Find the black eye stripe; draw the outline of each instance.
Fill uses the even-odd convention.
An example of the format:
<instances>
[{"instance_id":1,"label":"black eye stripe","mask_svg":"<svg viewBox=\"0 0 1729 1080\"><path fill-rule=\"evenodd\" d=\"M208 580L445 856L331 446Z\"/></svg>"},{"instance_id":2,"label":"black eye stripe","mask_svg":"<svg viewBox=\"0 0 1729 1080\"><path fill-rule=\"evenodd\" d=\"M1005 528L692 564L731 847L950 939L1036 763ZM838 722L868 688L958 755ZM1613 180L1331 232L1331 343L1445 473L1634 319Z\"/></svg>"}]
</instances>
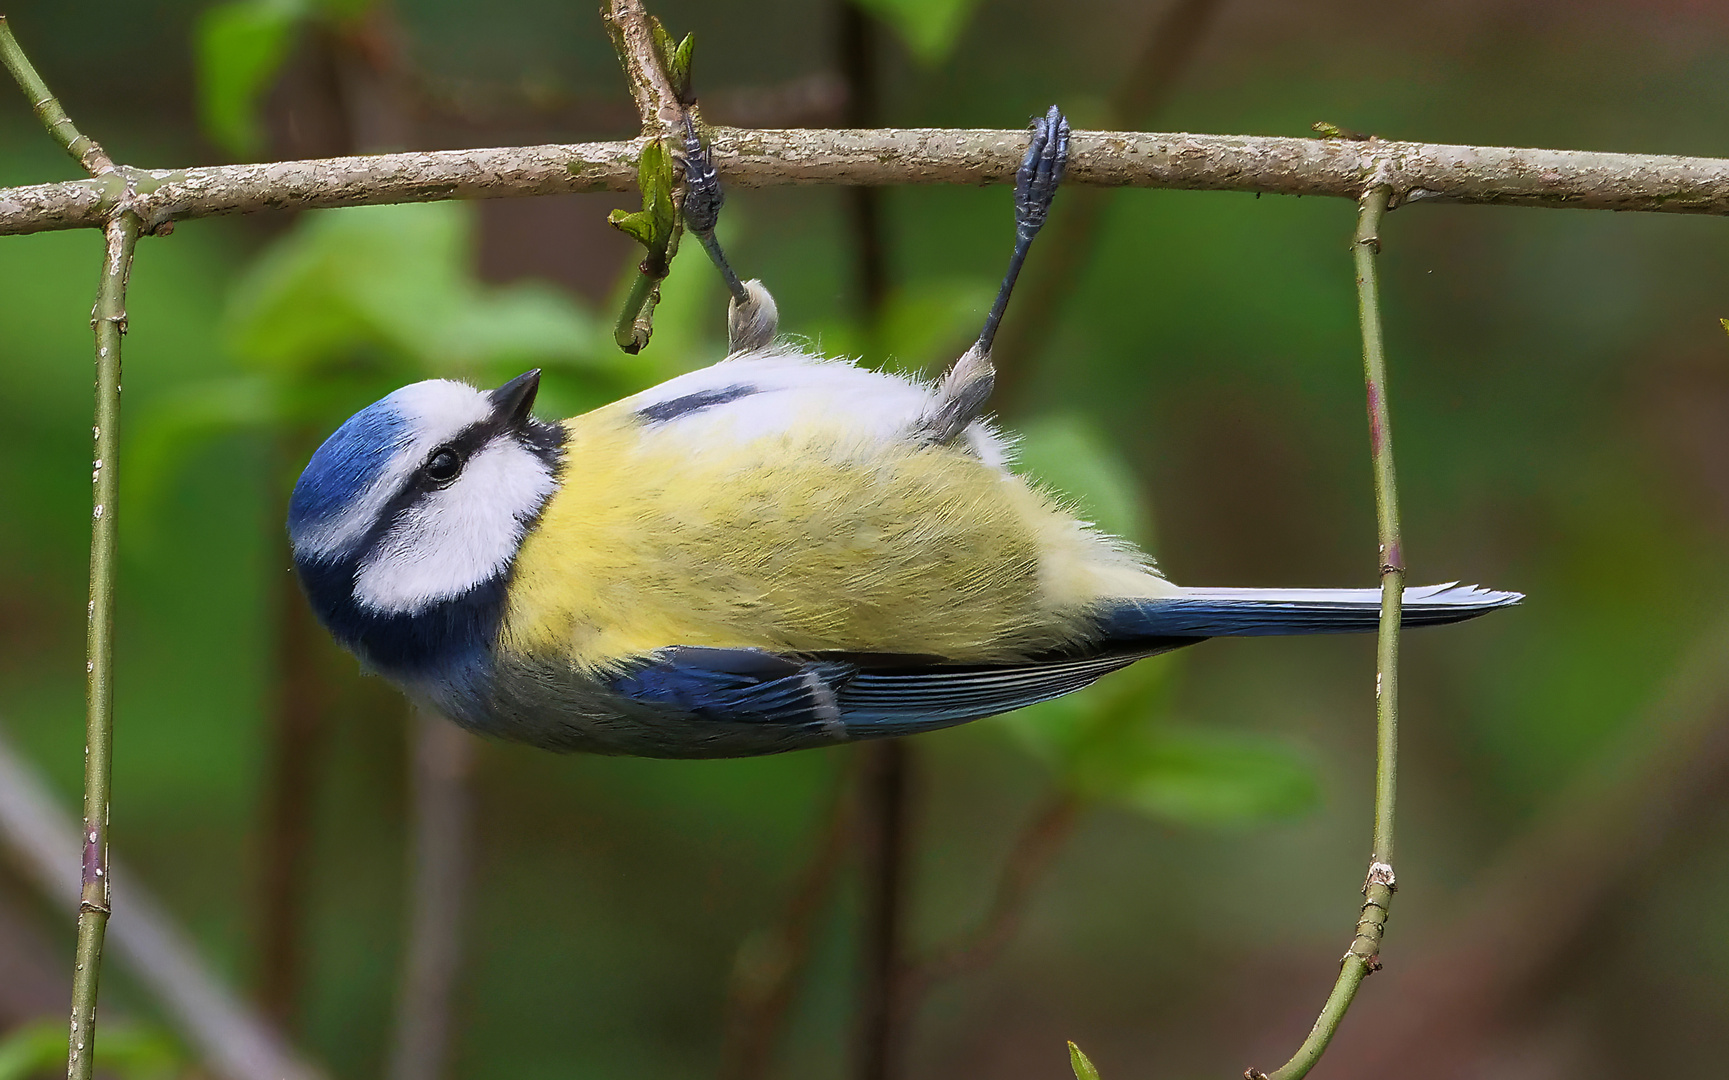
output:
<instances>
[{"instance_id":1,"label":"black eye stripe","mask_svg":"<svg viewBox=\"0 0 1729 1080\"><path fill-rule=\"evenodd\" d=\"M398 520L425 497L443 486L426 477L426 461L422 461L410 477L380 511L374 524L356 547L357 552L371 552ZM540 459L556 477L562 470L564 431L561 426L530 419L515 436L528 451ZM449 450L457 454L464 465L478 451L503 431L509 430L510 423L494 418L488 418L471 426L438 446L436 450Z\"/></svg>"}]
</instances>

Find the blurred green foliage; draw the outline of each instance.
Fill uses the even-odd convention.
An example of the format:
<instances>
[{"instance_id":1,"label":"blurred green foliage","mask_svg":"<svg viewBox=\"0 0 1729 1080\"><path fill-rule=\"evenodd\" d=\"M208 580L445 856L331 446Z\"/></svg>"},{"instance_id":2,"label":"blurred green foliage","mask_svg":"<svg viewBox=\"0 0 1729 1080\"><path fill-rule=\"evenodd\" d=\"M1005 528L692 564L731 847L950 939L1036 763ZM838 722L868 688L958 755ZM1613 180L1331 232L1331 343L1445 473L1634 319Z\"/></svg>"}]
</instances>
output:
<instances>
[{"instance_id":1,"label":"blurred green foliage","mask_svg":"<svg viewBox=\"0 0 1729 1080\"><path fill-rule=\"evenodd\" d=\"M926 65L935 65L948 58L959 42L968 23L979 4L979 0L861 0L860 6L878 17L892 27L913 55Z\"/></svg>"},{"instance_id":2,"label":"blurred green foliage","mask_svg":"<svg viewBox=\"0 0 1729 1080\"><path fill-rule=\"evenodd\" d=\"M1414 205L1389 217L1384 261L1392 403L1413 575L1524 589L1526 607L1467 627L1410 634L1405 648L1402 894L1390 949L1434 933L1483 866L1617 737L1681 650L1729 599L1729 459L1721 223L1681 217ZM298 223L206 220L142 242L133 280L124 433L115 844L239 986L247 982L281 527L276 434L288 422L322 431L400 383L438 373L494 382L547 363L542 414L568 415L721 355L724 296L699 251L674 261L650 348L630 359L613 350L602 325L619 297L577 301L548 287L478 281L474 207L407 207L308 215ZM1113 1071L1206 1076L1241 1067L1243 1043L1325 992L1362 876L1370 802L1373 660L1367 639L1216 642L1112 676L1093 695L923 738L914 936L929 944L974 924L1013 836L1055 777L1098 800L998 969L934 994L913 1050L921 1070L994 1076L1008 1063L1056 1076L1071 1034ZM1030 383L1022 460L1109 530L1146 539L1176 581L1222 585L1372 584L1376 559L1349 258L1350 206L1337 201L1136 190L1114 197L1103 239ZM778 912L841 763L833 752L740 762L649 762L553 756L488 745L479 768L480 846L457 1075L706 1077L719 1043L720 1002L740 944ZM1544 4L1528 13L1230 9L1160 127L1300 135L1320 116L1384 137L1729 155L1729 51L1714 13ZM0 713L74 806L81 760L82 628L88 533L89 306L100 246L93 234L0 238ZM722 227L736 266L773 287L788 328L825 350L931 371L970 339L1000 271L1011 220L1005 191L907 188L887 193L897 298L873 335L851 325L847 221L834 191L734 191ZM398 706L349 667L319 800L301 1035L340 1078L379 1074L398 955L404 755ZM1679 853L1662 856L1568 975L1561 1038L1588 1038L1605 1076L1710 1072L1729 1049L1729 821L1703 812ZM1151 11L1107 1L1060 18L1033 0L979 4L941 65L888 56L885 123L1008 127L1055 99L1079 115L1113 88ZM195 0L143 6L84 0L8 11L78 123L126 160L182 165L210 156L194 126ZM477 9L449 0L393 4L416 64L441 87L547 85L628 105L604 34L589 7L523 0ZM701 6L680 0L653 10L704 41L699 90L768 85L827 65L830 10L789 0ZM787 1076L838 1076L847 1034L851 913L844 902L823 926L782 1066ZM16 103L0 112L0 184L64 178L74 171ZM148 1018L152 1005L115 970L106 999ZM613 198L577 201L598 222Z\"/></svg>"},{"instance_id":3,"label":"blurred green foliage","mask_svg":"<svg viewBox=\"0 0 1729 1080\"><path fill-rule=\"evenodd\" d=\"M95 1053L96 1069L119 1080L175 1080L192 1075L183 1051L168 1033L156 1028L123 1021L103 1025ZM0 1037L0 1080L24 1080L56 1074L64 1070L68 1052L66 1024L47 1019L17 1027Z\"/></svg>"},{"instance_id":4,"label":"blurred green foliage","mask_svg":"<svg viewBox=\"0 0 1729 1080\"><path fill-rule=\"evenodd\" d=\"M254 158L264 147L265 135L261 113L266 95L308 24L322 22L338 26L353 23L374 6L377 0L227 0L204 9L199 15L194 33L198 113L205 135L235 157Z\"/></svg>"}]
</instances>

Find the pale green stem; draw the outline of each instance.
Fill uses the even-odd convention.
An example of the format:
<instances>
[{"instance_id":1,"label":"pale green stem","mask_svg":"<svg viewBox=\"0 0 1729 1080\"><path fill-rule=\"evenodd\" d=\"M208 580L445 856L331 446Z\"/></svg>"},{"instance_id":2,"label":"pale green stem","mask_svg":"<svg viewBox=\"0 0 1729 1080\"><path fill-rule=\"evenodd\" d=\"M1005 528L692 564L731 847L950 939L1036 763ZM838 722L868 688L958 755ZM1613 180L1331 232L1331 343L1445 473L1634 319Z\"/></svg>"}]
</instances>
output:
<instances>
[{"instance_id":1,"label":"pale green stem","mask_svg":"<svg viewBox=\"0 0 1729 1080\"><path fill-rule=\"evenodd\" d=\"M1297 1080L1309 1072L1324 1053L1366 975L1379 968L1378 955L1396 882L1393 869L1397 739L1397 662L1405 573L1401 544L1396 481L1387 406L1386 379L1376 263L1380 248L1379 227L1392 195L1388 186L1375 186L1361 196L1357 229L1353 241L1376 498L1382 596L1377 655L1377 732L1375 814L1371 864L1363 887L1365 898L1354 937L1341 962L1340 974L1311 1032L1289 1062L1272 1074L1268 1080ZM1267 1076L1250 1069L1249 1077Z\"/></svg>"},{"instance_id":2,"label":"pale green stem","mask_svg":"<svg viewBox=\"0 0 1729 1080\"><path fill-rule=\"evenodd\" d=\"M30 102L34 112L57 142L92 176L98 176L113 170L115 164L97 143L80 132L67 115L57 98L51 93L18 44L4 16L0 14L0 61L12 75Z\"/></svg>"},{"instance_id":3,"label":"pale green stem","mask_svg":"<svg viewBox=\"0 0 1729 1080\"><path fill-rule=\"evenodd\" d=\"M95 339L96 379L93 479L94 486L87 647L87 704L82 873L68 1063L68 1080L88 1080L92 1076L96 1033L96 1013L102 950L110 906L107 863L113 703L113 616L117 563L116 504L122 337L126 329L125 294L141 222L128 210L114 213L106 230L106 251L92 319Z\"/></svg>"},{"instance_id":4,"label":"pale green stem","mask_svg":"<svg viewBox=\"0 0 1729 1080\"><path fill-rule=\"evenodd\" d=\"M126 329L125 297L134 251L141 229L140 218L122 202L108 214L105 231L105 252L92 318L95 343L96 397L94 414L93 505L90 584L87 611L87 707L80 900L68 1048L68 1080L91 1080L94 1064L99 977L110 905L108 841L113 699L113 614L117 563L116 502L122 338ZM79 132L18 45L4 16L0 16L0 62L13 75L50 135L94 177L116 172L114 163L96 142Z\"/></svg>"}]
</instances>

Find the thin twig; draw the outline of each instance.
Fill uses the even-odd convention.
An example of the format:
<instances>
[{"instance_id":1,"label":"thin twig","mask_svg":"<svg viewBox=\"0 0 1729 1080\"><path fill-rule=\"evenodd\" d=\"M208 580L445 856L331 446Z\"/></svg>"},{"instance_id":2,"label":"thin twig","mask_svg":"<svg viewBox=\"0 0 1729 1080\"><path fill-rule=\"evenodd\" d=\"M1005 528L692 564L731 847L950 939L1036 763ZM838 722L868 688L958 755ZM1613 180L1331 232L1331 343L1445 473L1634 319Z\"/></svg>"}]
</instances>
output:
<instances>
[{"instance_id":1,"label":"thin twig","mask_svg":"<svg viewBox=\"0 0 1729 1080\"><path fill-rule=\"evenodd\" d=\"M1360 313L1378 525L1382 598L1377 650L1376 708L1377 718L1376 786L1373 845L1357 932L1341 961L1341 971L1314 1027L1289 1062L1272 1074L1269 1080L1298 1080L1309 1072L1327 1048L1364 978L1380 966L1378 956L1396 882L1393 866L1397 746L1397 662L1405 572L1400 537L1400 522L1386 393L1387 389L1376 264L1381 245L1379 230L1393 192L1379 184L1362 194L1353 246ZM1244 1075L1254 1080L1265 1075L1251 1068Z\"/></svg>"},{"instance_id":2,"label":"thin twig","mask_svg":"<svg viewBox=\"0 0 1729 1080\"><path fill-rule=\"evenodd\" d=\"M1367 184L1384 183L1395 191L1397 202L1438 201L1583 209L1729 215L1729 159L1314 138L1075 131L1065 187L1093 185L1357 198ZM435 151L176 170L131 170L134 208L152 234L170 221L264 210L634 190L642 139L628 141ZM1025 129L756 130L708 126L717 167L728 186L958 184L1011 183L1026 146ZM113 185L84 180L0 189L0 235L102 226Z\"/></svg>"},{"instance_id":3,"label":"thin twig","mask_svg":"<svg viewBox=\"0 0 1729 1080\"><path fill-rule=\"evenodd\" d=\"M997 369L995 396L1000 408L1012 412L1021 401L1036 359L1044 348L1095 247L1113 190L1088 186L1074 192L1055 206L1040 258L1031 270L1015 318L1005 329L994 352ZM1138 56L1108 99L1104 121L1114 128L1139 129L1163 107L1185 72L1223 0L1175 0L1150 27Z\"/></svg>"},{"instance_id":4,"label":"thin twig","mask_svg":"<svg viewBox=\"0 0 1729 1080\"><path fill-rule=\"evenodd\" d=\"M186 934L118 860L109 860L107 877L120 901L111 923L109 935L117 958L162 1007L169 1022L219 1077L229 1080L321 1080L321 1073L300 1059L264 1019L226 986L203 960ZM65 854L78 845L78 829L72 817L59 807L39 775L0 733L0 846L12 856L38 891L54 903L70 908L81 900L81 884Z\"/></svg>"},{"instance_id":5,"label":"thin twig","mask_svg":"<svg viewBox=\"0 0 1729 1080\"><path fill-rule=\"evenodd\" d=\"M1344 1041L1328 1057L1328 1075L1348 1080L1397 1076L1404 1080L1435 1080L1493 1072L1483 1061L1494 1042L1542 1004L1530 998L1533 989L1562 990L1549 980L1558 965L1575 962L1605 915L1619 910L1630 884L1642 889L1667 880L1651 866L1664 847L1689 845L1701 816L1719 809L1729 769L1729 620L1718 619L1678 652L1673 668L1646 703L1526 830L1509 842L1468 892L1453 905L1449 924L1391 976L1398 981L1358 1007L1359 1022L1374 1037ZM1541 893L1542 917L1515 899Z\"/></svg>"},{"instance_id":6,"label":"thin twig","mask_svg":"<svg viewBox=\"0 0 1729 1080\"><path fill-rule=\"evenodd\" d=\"M93 1076L99 984L105 934L112 907L107 864L113 723L113 613L118 559L116 521L117 469L122 339L127 329L126 294L134 252L141 230L141 221L123 201L110 207L105 224L105 251L92 318L96 368L91 559L87 613L87 701L81 875L68 1047L68 1080L89 1080ZM78 131L23 53L4 18L0 16L0 59L19 83L49 133L95 177L115 171L113 163L97 145Z\"/></svg>"},{"instance_id":7,"label":"thin twig","mask_svg":"<svg viewBox=\"0 0 1729 1080\"><path fill-rule=\"evenodd\" d=\"M647 14L640 0L606 0L601 13L642 120L642 138L657 141L670 168L662 175L652 175L647 167L638 172L645 217L650 217L651 204L662 198L670 205L670 217L648 236L632 233L647 249L636 279L617 318L614 331L615 342L626 352L637 353L651 339L653 311L659 300L659 284L667 276L682 233L685 184L684 151L677 133L686 130L690 110L666 65L677 62L664 57L661 42L670 40L659 23Z\"/></svg>"},{"instance_id":8,"label":"thin twig","mask_svg":"<svg viewBox=\"0 0 1729 1080\"><path fill-rule=\"evenodd\" d=\"M0 15L0 61L12 75L31 104L34 112L53 138L92 176L100 176L114 170L114 162L94 140L81 133L73 123L58 100L50 91L20 47L4 15Z\"/></svg>"},{"instance_id":9,"label":"thin twig","mask_svg":"<svg viewBox=\"0 0 1729 1080\"><path fill-rule=\"evenodd\" d=\"M68 1080L89 1080L93 1072L98 988L104 938L111 907L107 867L113 712L113 614L118 557L116 528L117 464L121 368L121 341L126 329L125 292L141 224L129 211L115 213L107 229L105 255L93 317L97 367L93 474L94 490L87 642L87 709L84 786L82 879L71 1017Z\"/></svg>"},{"instance_id":10,"label":"thin twig","mask_svg":"<svg viewBox=\"0 0 1729 1080\"><path fill-rule=\"evenodd\" d=\"M991 966L1014 936L1036 884L1070 836L1082 806L1072 792L1059 791L1022 829L1004 862L989 912L979 927L960 940L940 950L908 975L907 998L915 1000L936 983Z\"/></svg>"},{"instance_id":11,"label":"thin twig","mask_svg":"<svg viewBox=\"0 0 1729 1080\"><path fill-rule=\"evenodd\" d=\"M639 0L607 0L602 12L602 18L613 41L641 120L644 137L662 137L683 130L684 108L662 64L655 41L653 21Z\"/></svg>"},{"instance_id":12,"label":"thin twig","mask_svg":"<svg viewBox=\"0 0 1729 1080\"><path fill-rule=\"evenodd\" d=\"M446 1073L453 1026L451 1001L461 962L462 927L472 852L472 799L470 788L476 745L474 737L439 715L416 708L412 724L414 827L411 850L410 934L398 1002L395 1047L388 1072L392 1080L436 1080Z\"/></svg>"}]
</instances>

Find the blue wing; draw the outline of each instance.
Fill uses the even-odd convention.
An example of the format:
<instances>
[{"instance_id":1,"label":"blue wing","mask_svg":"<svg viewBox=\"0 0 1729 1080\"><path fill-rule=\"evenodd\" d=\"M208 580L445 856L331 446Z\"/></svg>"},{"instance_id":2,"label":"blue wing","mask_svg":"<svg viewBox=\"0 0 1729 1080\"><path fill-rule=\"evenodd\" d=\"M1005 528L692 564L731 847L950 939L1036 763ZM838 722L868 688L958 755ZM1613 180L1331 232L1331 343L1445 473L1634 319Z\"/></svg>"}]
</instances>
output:
<instances>
[{"instance_id":1,"label":"blue wing","mask_svg":"<svg viewBox=\"0 0 1729 1080\"><path fill-rule=\"evenodd\" d=\"M678 647L663 649L612 680L609 688L632 701L666 707L694 720L765 725L765 738L800 728L829 740L895 736L939 728L1010 711L1073 692L1139 659L1217 636L1253 636L1373 631L1379 620L1380 590L1186 589L1169 598L1116 600L1101 609L1092 647L1084 654L1050 656L1004 665L957 665L932 657L839 654L811 657L784 656L753 649ZM1402 625L1419 626L1461 621L1521 601L1520 594L1443 584L1405 590Z\"/></svg>"},{"instance_id":2,"label":"blue wing","mask_svg":"<svg viewBox=\"0 0 1729 1080\"><path fill-rule=\"evenodd\" d=\"M799 659L751 649L667 648L610 683L612 690L637 702L673 706L696 719L826 728L838 738L866 738L910 734L1006 712L1075 691L1157 649L1115 655L1057 659L1002 666L957 666L914 657L850 656L845 659Z\"/></svg>"}]
</instances>

